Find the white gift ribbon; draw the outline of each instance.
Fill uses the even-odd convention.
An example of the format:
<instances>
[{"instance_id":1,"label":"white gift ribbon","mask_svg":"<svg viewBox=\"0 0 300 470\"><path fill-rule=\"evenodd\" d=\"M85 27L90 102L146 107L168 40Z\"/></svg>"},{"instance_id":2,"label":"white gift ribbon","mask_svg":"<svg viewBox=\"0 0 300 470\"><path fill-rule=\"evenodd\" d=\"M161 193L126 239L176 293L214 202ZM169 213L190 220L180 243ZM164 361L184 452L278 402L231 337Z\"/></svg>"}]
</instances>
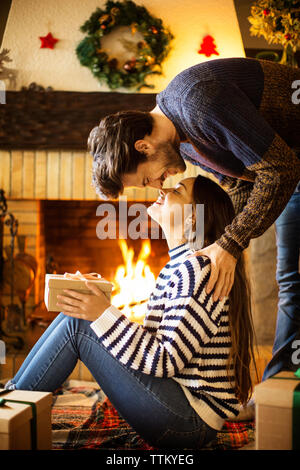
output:
<instances>
[{"instance_id":1,"label":"white gift ribbon","mask_svg":"<svg viewBox=\"0 0 300 470\"><path fill-rule=\"evenodd\" d=\"M101 275L97 273L91 273L83 274L79 271L75 271L77 272L75 274L71 273L64 273L64 277L68 279L81 280L97 280L101 278Z\"/></svg>"}]
</instances>

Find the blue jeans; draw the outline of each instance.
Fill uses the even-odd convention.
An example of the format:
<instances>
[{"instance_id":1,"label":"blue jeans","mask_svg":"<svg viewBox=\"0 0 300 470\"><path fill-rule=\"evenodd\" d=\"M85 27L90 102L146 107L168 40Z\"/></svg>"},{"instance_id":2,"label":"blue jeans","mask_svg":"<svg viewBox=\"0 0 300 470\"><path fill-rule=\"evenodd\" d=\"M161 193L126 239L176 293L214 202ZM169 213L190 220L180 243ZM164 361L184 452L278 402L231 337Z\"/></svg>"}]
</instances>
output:
<instances>
[{"instance_id":1,"label":"blue jeans","mask_svg":"<svg viewBox=\"0 0 300 470\"><path fill-rule=\"evenodd\" d=\"M190 405L178 383L171 378L160 378L144 374L124 366L106 350L90 327L91 322L70 317L60 313L51 324L34 346L13 379L6 384L6 388L26 390L45 391L53 392L67 379L79 359L86 365L104 392L121 415L136 431L141 436L153 446L163 448L184 448L199 449L216 437L216 431L209 427L199 416Z\"/></svg>"},{"instance_id":2,"label":"blue jeans","mask_svg":"<svg viewBox=\"0 0 300 470\"><path fill-rule=\"evenodd\" d=\"M299 338L300 326L300 280L299 265L300 243L300 181L294 192L285 208L275 222L277 250L277 257L276 278L279 290L278 309L275 337L273 347L272 358L265 370L263 376L263 381L282 370L288 369L297 369L300 365L292 364L293 344L294 340Z\"/></svg>"}]
</instances>

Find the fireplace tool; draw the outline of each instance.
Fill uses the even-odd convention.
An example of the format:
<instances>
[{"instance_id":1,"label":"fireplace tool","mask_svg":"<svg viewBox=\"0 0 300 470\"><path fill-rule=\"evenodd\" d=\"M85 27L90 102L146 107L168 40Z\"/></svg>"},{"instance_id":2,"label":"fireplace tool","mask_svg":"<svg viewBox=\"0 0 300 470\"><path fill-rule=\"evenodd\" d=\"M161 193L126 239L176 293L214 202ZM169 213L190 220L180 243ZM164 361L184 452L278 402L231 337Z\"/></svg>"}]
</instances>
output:
<instances>
[{"instance_id":1,"label":"fireplace tool","mask_svg":"<svg viewBox=\"0 0 300 470\"><path fill-rule=\"evenodd\" d=\"M10 272L10 304L5 307L1 304L0 307L0 336L7 338L7 342L12 344L17 349L21 349L24 344L23 339L19 336L6 334L3 330L2 326L5 314L7 319L7 329L14 331L21 331L21 310L19 306L13 302L14 286L14 243L18 228L18 220L11 213L7 212L7 207L5 195L3 190L0 190L0 285L2 292L4 283L3 274L4 261L3 256L3 228L5 223L9 228L11 237L10 250L10 263L11 267Z\"/></svg>"},{"instance_id":2,"label":"fireplace tool","mask_svg":"<svg viewBox=\"0 0 300 470\"><path fill-rule=\"evenodd\" d=\"M35 258L30 254L26 252L26 235L18 235L17 240L19 252L14 258L14 273L15 277L14 282L15 291L18 296L22 306L22 320L24 327L26 324L25 306L37 275L38 268L38 264Z\"/></svg>"}]
</instances>

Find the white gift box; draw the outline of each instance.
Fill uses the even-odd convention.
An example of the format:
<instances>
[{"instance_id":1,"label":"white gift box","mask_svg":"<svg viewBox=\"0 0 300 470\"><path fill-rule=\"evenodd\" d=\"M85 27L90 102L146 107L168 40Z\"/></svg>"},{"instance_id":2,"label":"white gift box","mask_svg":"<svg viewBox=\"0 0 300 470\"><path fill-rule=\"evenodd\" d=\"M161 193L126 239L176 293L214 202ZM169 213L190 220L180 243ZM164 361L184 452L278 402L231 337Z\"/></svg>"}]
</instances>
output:
<instances>
[{"instance_id":1,"label":"white gift box","mask_svg":"<svg viewBox=\"0 0 300 470\"><path fill-rule=\"evenodd\" d=\"M45 279L45 288L44 301L48 311L59 312L61 309L56 305L58 303L57 295L68 295L62 290L67 289L71 289L85 294L94 295L87 287L85 283L87 280L92 283L104 293L110 301L113 284L94 273L84 274L78 272L74 274L66 273L64 275L58 274L46 274Z\"/></svg>"},{"instance_id":2,"label":"white gift box","mask_svg":"<svg viewBox=\"0 0 300 470\"><path fill-rule=\"evenodd\" d=\"M7 393L3 390L0 397L1 401L0 412L0 450L51 450L52 446L52 434L51 421L52 393L47 392L15 390L11 391L7 390Z\"/></svg>"}]
</instances>

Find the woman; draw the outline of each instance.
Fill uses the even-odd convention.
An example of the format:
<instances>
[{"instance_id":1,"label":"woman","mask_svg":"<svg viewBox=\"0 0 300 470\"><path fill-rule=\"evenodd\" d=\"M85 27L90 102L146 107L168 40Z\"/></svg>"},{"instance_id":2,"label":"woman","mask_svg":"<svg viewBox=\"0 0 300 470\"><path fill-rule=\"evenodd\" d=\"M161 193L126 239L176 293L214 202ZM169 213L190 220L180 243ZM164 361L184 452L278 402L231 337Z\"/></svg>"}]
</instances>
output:
<instances>
[{"instance_id":1,"label":"woman","mask_svg":"<svg viewBox=\"0 0 300 470\"><path fill-rule=\"evenodd\" d=\"M237 264L235 282L230 297L213 302L213 292L206 294L205 288L210 272L210 258L191 256L193 252L190 247L189 234L195 233L197 204L204 204L205 210L204 238L202 242L205 246L217 239L234 217L234 210L229 196L214 182L201 176L182 180L175 188L160 190L159 198L148 210L151 217L159 223L164 231L169 248L170 260L160 272L155 288L149 299L144 326L131 322L116 308L111 306L105 295L87 281L87 285L95 295L81 294L71 290L65 290L66 295L59 298L60 313L36 344L14 378L5 387L12 389L54 391L67 379L79 359L85 364L110 400L126 421L146 440L155 447L190 448L200 449L214 439L218 430L222 428L225 419L236 416L239 410L239 403L246 403L251 393L251 383L249 366L252 355L252 328L249 305L249 300L242 258ZM190 215L186 217L185 207L193 207Z\"/></svg>"}]
</instances>

